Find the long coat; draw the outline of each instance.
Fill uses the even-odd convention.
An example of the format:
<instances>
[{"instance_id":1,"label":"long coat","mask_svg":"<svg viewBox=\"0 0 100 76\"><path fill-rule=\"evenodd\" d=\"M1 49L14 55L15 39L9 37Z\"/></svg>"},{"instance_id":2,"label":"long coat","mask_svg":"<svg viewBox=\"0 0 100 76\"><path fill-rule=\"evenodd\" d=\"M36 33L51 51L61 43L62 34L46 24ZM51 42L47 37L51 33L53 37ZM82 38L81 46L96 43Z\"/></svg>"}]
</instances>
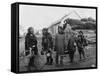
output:
<instances>
[{"instance_id":1,"label":"long coat","mask_svg":"<svg viewBox=\"0 0 100 76\"><path fill-rule=\"evenodd\" d=\"M65 42L66 48L67 50L68 42L74 32L71 28L70 24L69 26L68 24L64 31L65 35Z\"/></svg>"},{"instance_id":2,"label":"long coat","mask_svg":"<svg viewBox=\"0 0 100 76\"><path fill-rule=\"evenodd\" d=\"M56 51L58 55L63 55L64 54L65 46L65 38L64 34L57 34L55 37L55 51Z\"/></svg>"},{"instance_id":3,"label":"long coat","mask_svg":"<svg viewBox=\"0 0 100 76\"><path fill-rule=\"evenodd\" d=\"M75 52L76 50L76 41L75 37L71 37L68 42L67 48L69 52Z\"/></svg>"},{"instance_id":4,"label":"long coat","mask_svg":"<svg viewBox=\"0 0 100 76\"><path fill-rule=\"evenodd\" d=\"M42 46L44 50L48 50L49 48L53 48L53 41L52 37L50 33L45 34L47 35L43 35L42 40Z\"/></svg>"},{"instance_id":5,"label":"long coat","mask_svg":"<svg viewBox=\"0 0 100 76\"><path fill-rule=\"evenodd\" d=\"M33 34L27 33L27 34L25 38L25 50L29 50L29 47L30 49L31 47L33 52L34 50L34 52L36 55L38 51L37 46L37 39L35 35ZM33 46L34 45L36 47L33 48L32 49Z\"/></svg>"}]
</instances>

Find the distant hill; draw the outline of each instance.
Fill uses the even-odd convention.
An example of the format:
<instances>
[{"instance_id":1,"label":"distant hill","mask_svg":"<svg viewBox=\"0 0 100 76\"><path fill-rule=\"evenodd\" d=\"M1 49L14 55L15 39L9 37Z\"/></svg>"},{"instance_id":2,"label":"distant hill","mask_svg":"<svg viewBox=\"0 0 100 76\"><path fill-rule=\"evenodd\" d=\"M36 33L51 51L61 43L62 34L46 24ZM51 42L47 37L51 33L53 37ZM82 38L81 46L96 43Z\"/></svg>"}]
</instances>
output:
<instances>
[{"instance_id":1,"label":"distant hill","mask_svg":"<svg viewBox=\"0 0 100 76\"><path fill-rule=\"evenodd\" d=\"M83 21L83 19L80 20L76 19L66 19L67 23L69 23L72 27L72 29L90 29L95 30L96 28L96 21L91 19L93 21L90 21L90 19L86 21ZM66 26L65 24L64 27Z\"/></svg>"}]
</instances>

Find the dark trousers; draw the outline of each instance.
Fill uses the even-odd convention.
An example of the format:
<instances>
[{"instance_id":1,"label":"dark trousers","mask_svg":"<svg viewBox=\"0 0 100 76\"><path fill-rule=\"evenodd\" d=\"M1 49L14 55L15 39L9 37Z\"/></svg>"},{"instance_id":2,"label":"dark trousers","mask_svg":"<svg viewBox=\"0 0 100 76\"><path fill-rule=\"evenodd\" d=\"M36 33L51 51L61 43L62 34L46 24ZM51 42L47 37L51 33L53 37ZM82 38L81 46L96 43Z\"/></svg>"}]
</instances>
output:
<instances>
[{"instance_id":1,"label":"dark trousers","mask_svg":"<svg viewBox=\"0 0 100 76\"><path fill-rule=\"evenodd\" d=\"M52 64L53 63L52 52L48 50L50 49L45 48L42 50L46 53L45 54L49 53L50 55L51 56L46 56L46 64Z\"/></svg>"},{"instance_id":2,"label":"dark trousers","mask_svg":"<svg viewBox=\"0 0 100 76\"><path fill-rule=\"evenodd\" d=\"M85 59L85 53L83 48L78 48L79 56L80 54L80 60L82 57L82 55Z\"/></svg>"},{"instance_id":3,"label":"dark trousers","mask_svg":"<svg viewBox=\"0 0 100 76\"><path fill-rule=\"evenodd\" d=\"M69 54L70 62L73 62L74 58L74 51L73 50L71 51L70 49Z\"/></svg>"},{"instance_id":4,"label":"dark trousers","mask_svg":"<svg viewBox=\"0 0 100 76\"><path fill-rule=\"evenodd\" d=\"M28 67L29 65L29 67L34 66L34 62L35 56L32 56L29 61Z\"/></svg>"},{"instance_id":5,"label":"dark trousers","mask_svg":"<svg viewBox=\"0 0 100 76\"><path fill-rule=\"evenodd\" d=\"M33 67L37 70L38 69L35 63L35 56L32 56L29 61L27 69L28 71L32 71L31 67L32 68Z\"/></svg>"},{"instance_id":6,"label":"dark trousers","mask_svg":"<svg viewBox=\"0 0 100 76\"><path fill-rule=\"evenodd\" d=\"M34 55L38 55L38 51L37 47L33 48L32 47L31 53L33 54L34 52Z\"/></svg>"},{"instance_id":7,"label":"dark trousers","mask_svg":"<svg viewBox=\"0 0 100 76\"><path fill-rule=\"evenodd\" d=\"M53 63L53 59L50 55L50 57L47 57L47 64L52 64Z\"/></svg>"}]
</instances>

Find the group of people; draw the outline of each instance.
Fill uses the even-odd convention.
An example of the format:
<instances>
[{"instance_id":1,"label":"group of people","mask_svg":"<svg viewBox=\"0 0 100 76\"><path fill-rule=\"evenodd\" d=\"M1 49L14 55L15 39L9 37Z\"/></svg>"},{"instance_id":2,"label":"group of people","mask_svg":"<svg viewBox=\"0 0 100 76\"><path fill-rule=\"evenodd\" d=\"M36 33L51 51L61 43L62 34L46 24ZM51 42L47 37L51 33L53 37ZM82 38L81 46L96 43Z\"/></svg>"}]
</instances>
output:
<instances>
[{"instance_id":1,"label":"group of people","mask_svg":"<svg viewBox=\"0 0 100 76\"><path fill-rule=\"evenodd\" d=\"M69 59L71 63L74 61L74 55L76 51L76 49L78 50L80 59L81 61L83 55L83 58L85 58L85 54L84 49L86 45L87 47L87 42L85 37L84 36L83 32L81 31L78 32L78 36L71 28L68 29L67 27L67 29L60 26L58 26L58 32L53 38L52 36L48 31L47 27L46 29L45 27L42 31L42 44L41 42L42 49L40 53L42 54L40 55L45 55L46 57L46 63L44 64L48 65L52 65L55 59L55 63L58 64L63 64L63 61L64 55L68 54L69 55ZM36 55L38 55L37 39L34 33L34 30L31 26L29 29L28 27L28 32L25 38L25 50L27 50L29 51L26 51L26 56L27 54L27 53L31 53L31 57L29 62L29 66L34 65L34 59ZM56 57L54 60L52 56L53 55L53 51L57 52L56 53ZM68 25L67 26L68 28Z\"/></svg>"}]
</instances>

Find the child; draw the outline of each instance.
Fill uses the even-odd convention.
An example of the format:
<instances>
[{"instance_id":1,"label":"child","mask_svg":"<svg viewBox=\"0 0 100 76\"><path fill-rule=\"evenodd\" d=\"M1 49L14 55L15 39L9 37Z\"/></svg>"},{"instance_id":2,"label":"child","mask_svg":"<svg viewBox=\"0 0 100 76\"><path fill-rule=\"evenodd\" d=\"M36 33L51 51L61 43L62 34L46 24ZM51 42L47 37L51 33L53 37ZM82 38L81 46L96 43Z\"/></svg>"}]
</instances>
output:
<instances>
[{"instance_id":1,"label":"child","mask_svg":"<svg viewBox=\"0 0 100 76\"><path fill-rule=\"evenodd\" d=\"M82 54L85 59L85 57L84 46L87 44L84 44L84 36L82 31L80 31L78 36L77 43L78 51L80 56L80 60L81 60L81 56Z\"/></svg>"},{"instance_id":2,"label":"child","mask_svg":"<svg viewBox=\"0 0 100 76\"><path fill-rule=\"evenodd\" d=\"M53 60L52 56L52 52L51 52L53 48L53 42L51 34L49 33L47 28L44 28L42 31L43 35L42 40L42 47L43 51L41 51L41 53L42 55L44 51L46 54L46 62L47 60L46 65L52 65Z\"/></svg>"}]
</instances>

